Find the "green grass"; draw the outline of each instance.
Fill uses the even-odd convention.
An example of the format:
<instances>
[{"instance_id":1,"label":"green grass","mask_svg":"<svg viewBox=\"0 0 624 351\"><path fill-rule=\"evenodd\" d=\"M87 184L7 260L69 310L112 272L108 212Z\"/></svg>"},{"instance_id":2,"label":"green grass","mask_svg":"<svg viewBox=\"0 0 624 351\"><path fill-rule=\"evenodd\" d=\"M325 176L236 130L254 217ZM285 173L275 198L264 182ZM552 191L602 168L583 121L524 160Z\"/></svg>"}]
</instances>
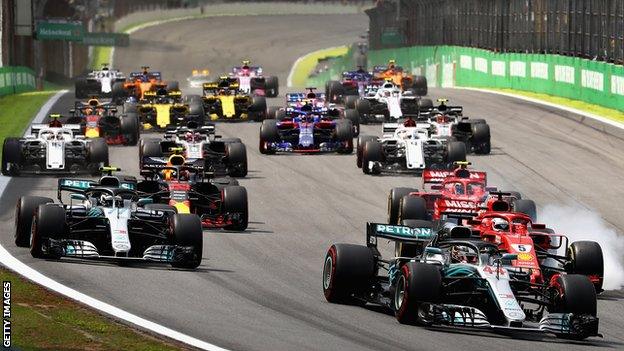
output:
<instances>
[{"instance_id":1,"label":"green grass","mask_svg":"<svg viewBox=\"0 0 624 351\"><path fill-rule=\"evenodd\" d=\"M293 69L292 82L291 86L298 87L305 86L309 76L320 60L325 58L343 56L348 52L348 46L342 46L340 47L332 48L315 51L304 56L300 61L296 63Z\"/></svg>"},{"instance_id":2,"label":"green grass","mask_svg":"<svg viewBox=\"0 0 624 351\"><path fill-rule=\"evenodd\" d=\"M112 350L163 351L184 349L184 345L172 342L165 341L144 333L139 332L125 325L118 323L91 310L62 297L28 281L11 272L0 268L0 278L4 281L11 281L12 335L13 346L22 350Z\"/></svg>"},{"instance_id":3,"label":"green grass","mask_svg":"<svg viewBox=\"0 0 624 351\"><path fill-rule=\"evenodd\" d=\"M33 91L0 97L0 129L0 145L6 137L17 137L22 136L29 123L40 109L42 105L59 90L59 87L51 84L46 84L43 91Z\"/></svg>"},{"instance_id":4,"label":"green grass","mask_svg":"<svg viewBox=\"0 0 624 351\"><path fill-rule=\"evenodd\" d=\"M100 69L102 66L102 64L110 64L110 58L112 50L112 47L104 46L98 46L94 47L92 59L90 66L91 69Z\"/></svg>"},{"instance_id":5,"label":"green grass","mask_svg":"<svg viewBox=\"0 0 624 351\"><path fill-rule=\"evenodd\" d=\"M508 89L486 89L489 90L499 91L512 94L531 98L559 105L576 109L605 118L624 123L624 112L617 110L604 107L577 100L554 96L546 94L523 91Z\"/></svg>"}]
</instances>

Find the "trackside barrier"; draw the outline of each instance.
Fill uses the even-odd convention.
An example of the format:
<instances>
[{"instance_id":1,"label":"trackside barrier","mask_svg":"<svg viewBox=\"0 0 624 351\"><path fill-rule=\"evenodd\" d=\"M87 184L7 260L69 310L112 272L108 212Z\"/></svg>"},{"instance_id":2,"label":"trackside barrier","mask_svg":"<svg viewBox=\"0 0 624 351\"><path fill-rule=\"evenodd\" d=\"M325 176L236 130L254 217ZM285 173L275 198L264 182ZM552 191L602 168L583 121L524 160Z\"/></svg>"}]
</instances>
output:
<instances>
[{"instance_id":1,"label":"trackside barrier","mask_svg":"<svg viewBox=\"0 0 624 351\"><path fill-rule=\"evenodd\" d=\"M7 66L3 67L0 67L0 96L24 92L25 91L34 90L36 86L34 72L30 68L18 66Z\"/></svg>"}]
</instances>

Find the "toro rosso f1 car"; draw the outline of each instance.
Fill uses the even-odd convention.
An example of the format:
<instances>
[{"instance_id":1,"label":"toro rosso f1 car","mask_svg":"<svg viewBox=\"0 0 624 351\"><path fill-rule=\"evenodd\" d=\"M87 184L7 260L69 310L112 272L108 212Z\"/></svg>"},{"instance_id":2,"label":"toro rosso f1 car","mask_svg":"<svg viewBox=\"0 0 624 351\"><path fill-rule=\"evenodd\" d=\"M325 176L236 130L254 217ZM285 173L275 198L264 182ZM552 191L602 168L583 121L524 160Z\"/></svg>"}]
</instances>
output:
<instances>
[{"instance_id":1,"label":"toro rosso f1 car","mask_svg":"<svg viewBox=\"0 0 624 351\"><path fill-rule=\"evenodd\" d=\"M333 303L376 304L393 311L396 318L401 324L418 324L426 326L446 326L480 329L548 333L567 338L582 339L598 335L597 300L593 285L585 275L564 273L553 276L552 280L540 285L532 294L525 294L526 279L516 274L517 268L512 264L519 256L500 251L498 245L473 238L468 228L442 226L426 221L411 221L399 225L367 223L366 246L347 244L334 244L328 250L323 268L323 289L326 300ZM382 257L377 245L387 239L395 242L395 256L388 258Z\"/></svg>"},{"instance_id":2,"label":"toro rosso f1 car","mask_svg":"<svg viewBox=\"0 0 624 351\"><path fill-rule=\"evenodd\" d=\"M6 138L3 145L2 162L2 174L6 175L15 176L26 174L68 174L87 173L98 175L100 167L108 164L109 157L107 144L103 138L88 139L80 134L82 127L77 124L63 124L59 121L61 115L53 114L49 116L50 124L33 124L30 128L30 134L23 138Z\"/></svg>"},{"instance_id":3,"label":"toro rosso f1 car","mask_svg":"<svg viewBox=\"0 0 624 351\"><path fill-rule=\"evenodd\" d=\"M15 241L18 246L30 248L31 255L36 258L59 259L63 257L115 261L119 262L142 261L169 263L174 267L187 268L196 268L201 264L203 235L199 217L193 214L181 214L163 209L151 203L152 199L142 199L136 191L137 181L132 177L118 177L107 175L98 181L78 179L59 179L59 203L53 203L52 199L35 196L25 196L20 198L17 205ZM69 203L62 202L62 192L69 192Z\"/></svg>"}]
</instances>

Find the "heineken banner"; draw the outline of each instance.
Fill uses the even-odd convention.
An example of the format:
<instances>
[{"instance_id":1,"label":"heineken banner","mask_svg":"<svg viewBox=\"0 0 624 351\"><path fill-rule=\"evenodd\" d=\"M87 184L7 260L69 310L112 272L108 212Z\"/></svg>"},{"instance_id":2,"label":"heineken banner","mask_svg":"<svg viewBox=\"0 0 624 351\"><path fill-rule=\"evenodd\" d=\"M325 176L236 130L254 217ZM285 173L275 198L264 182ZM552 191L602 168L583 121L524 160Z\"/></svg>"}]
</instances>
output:
<instances>
[{"instance_id":1,"label":"heineken banner","mask_svg":"<svg viewBox=\"0 0 624 351\"><path fill-rule=\"evenodd\" d=\"M54 40L77 41L82 41L83 37L84 29L82 22L57 22L39 21L36 26L36 38L39 40Z\"/></svg>"},{"instance_id":2,"label":"heineken banner","mask_svg":"<svg viewBox=\"0 0 624 351\"><path fill-rule=\"evenodd\" d=\"M97 46L129 46L129 34L121 33L115 33L85 32L83 38L82 42L84 45Z\"/></svg>"}]
</instances>

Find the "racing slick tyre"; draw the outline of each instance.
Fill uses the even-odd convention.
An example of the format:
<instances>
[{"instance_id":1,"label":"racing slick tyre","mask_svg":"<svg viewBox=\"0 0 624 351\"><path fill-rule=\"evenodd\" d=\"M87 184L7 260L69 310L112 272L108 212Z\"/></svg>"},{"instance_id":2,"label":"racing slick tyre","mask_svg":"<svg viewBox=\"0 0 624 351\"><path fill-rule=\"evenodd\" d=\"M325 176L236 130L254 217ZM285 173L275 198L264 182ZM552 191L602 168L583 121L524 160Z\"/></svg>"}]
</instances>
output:
<instances>
[{"instance_id":1,"label":"racing slick tyre","mask_svg":"<svg viewBox=\"0 0 624 351\"><path fill-rule=\"evenodd\" d=\"M369 100L365 99L358 99L355 103L355 108L361 116L362 115L366 115L370 114L371 110L371 105Z\"/></svg>"},{"instance_id":2,"label":"racing slick tyre","mask_svg":"<svg viewBox=\"0 0 624 351\"><path fill-rule=\"evenodd\" d=\"M330 103L336 103L340 101L342 94L343 96L344 90L342 84L338 81L329 81L327 85L327 90L326 95Z\"/></svg>"},{"instance_id":3,"label":"racing slick tyre","mask_svg":"<svg viewBox=\"0 0 624 351\"><path fill-rule=\"evenodd\" d=\"M360 132L360 120L359 113L354 109L349 108L345 110L344 114L345 118L351 121L352 122L353 130L353 135L354 137L358 137Z\"/></svg>"},{"instance_id":4,"label":"racing slick tyre","mask_svg":"<svg viewBox=\"0 0 624 351\"><path fill-rule=\"evenodd\" d=\"M166 90L169 92L174 91L178 91L180 90L179 86L179 82L177 81L171 81L167 83Z\"/></svg>"},{"instance_id":5,"label":"racing slick tyre","mask_svg":"<svg viewBox=\"0 0 624 351\"><path fill-rule=\"evenodd\" d=\"M176 207L167 204L157 203L153 203L151 204L147 204L143 207L147 210L157 211L161 211L166 213L170 215L177 214L178 212Z\"/></svg>"},{"instance_id":6,"label":"racing slick tyre","mask_svg":"<svg viewBox=\"0 0 624 351\"><path fill-rule=\"evenodd\" d=\"M247 159L246 148L243 143L237 142L239 143L229 143L225 144L228 169L228 174L233 177L244 177L248 174Z\"/></svg>"},{"instance_id":7,"label":"racing slick tyre","mask_svg":"<svg viewBox=\"0 0 624 351\"><path fill-rule=\"evenodd\" d=\"M263 154L271 154L275 152L268 148L268 144L278 142L280 137L277 125L277 120L273 119L268 119L263 121L260 130L259 147L259 151Z\"/></svg>"},{"instance_id":8,"label":"racing slick tyre","mask_svg":"<svg viewBox=\"0 0 624 351\"><path fill-rule=\"evenodd\" d=\"M88 145L88 163L92 170L92 175L99 175L100 173L99 169L101 165L106 166L109 164L109 153L108 146L104 138L93 138Z\"/></svg>"},{"instance_id":9,"label":"racing slick tyre","mask_svg":"<svg viewBox=\"0 0 624 351\"><path fill-rule=\"evenodd\" d=\"M422 246L418 245L411 244L399 241L395 241L395 257L405 257L414 258L420 256L422 253ZM433 224L431 221L406 219L401 221L400 225L406 226L412 228L432 228Z\"/></svg>"},{"instance_id":10,"label":"racing slick tyre","mask_svg":"<svg viewBox=\"0 0 624 351\"><path fill-rule=\"evenodd\" d=\"M550 312L585 314L596 316L597 310L597 299L596 292L593 285L587 276L578 274L561 274L556 279L554 283L551 287L553 295L551 300L552 304L549 309Z\"/></svg>"},{"instance_id":11,"label":"racing slick tyre","mask_svg":"<svg viewBox=\"0 0 624 351\"><path fill-rule=\"evenodd\" d=\"M279 94L279 84L278 77L274 76L269 76L265 78L265 96L270 98L277 97Z\"/></svg>"},{"instance_id":12,"label":"racing slick tyre","mask_svg":"<svg viewBox=\"0 0 624 351\"><path fill-rule=\"evenodd\" d=\"M512 205L513 203L513 211L523 213L530 217L533 222L537 221L537 211L535 202L533 200L525 199L520 199L516 200L513 200Z\"/></svg>"},{"instance_id":13,"label":"racing slick tyre","mask_svg":"<svg viewBox=\"0 0 624 351\"><path fill-rule=\"evenodd\" d=\"M275 115L275 119L280 122L286 119L287 117L286 111L283 109L279 109L281 110L276 111Z\"/></svg>"},{"instance_id":14,"label":"racing slick tyre","mask_svg":"<svg viewBox=\"0 0 624 351\"><path fill-rule=\"evenodd\" d=\"M46 197L32 196L21 196L17 203L15 214L15 232L14 237L16 246L21 247L29 247L30 243L30 237L34 214L40 205L50 203L54 203L52 199Z\"/></svg>"},{"instance_id":15,"label":"racing slick tyre","mask_svg":"<svg viewBox=\"0 0 624 351\"><path fill-rule=\"evenodd\" d=\"M400 273L394 291L393 305L396 319L402 324L413 324L417 323L426 325L430 323L424 315L420 315L420 310L419 308L422 303L435 302L439 299L442 285L442 276L440 270L437 266L419 262L407 262L401 268Z\"/></svg>"},{"instance_id":16,"label":"racing slick tyre","mask_svg":"<svg viewBox=\"0 0 624 351\"><path fill-rule=\"evenodd\" d=\"M77 78L75 82L75 98L78 99L85 99L89 96L87 96L88 83L87 79L83 78Z\"/></svg>"},{"instance_id":17,"label":"racing slick tyre","mask_svg":"<svg viewBox=\"0 0 624 351\"><path fill-rule=\"evenodd\" d=\"M124 87L124 83L122 82L115 82L112 87L112 100L115 104L119 105L123 103L123 100L127 97L127 93Z\"/></svg>"},{"instance_id":18,"label":"racing slick tyre","mask_svg":"<svg viewBox=\"0 0 624 351\"><path fill-rule=\"evenodd\" d=\"M570 274L579 274L593 277L590 278L597 292L602 292L602 288L604 272L604 264L603 253L601 247L597 242L591 241L578 241L570 244L567 250L566 255L567 261L565 265L566 272Z\"/></svg>"},{"instance_id":19,"label":"racing slick tyre","mask_svg":"<svg viewBox=\"0 0 624 351\"><path fill-rule=\"evenodd\" d=\"M138 111L137 103L136 102L132 102L128 101L123 103L123 112L126 113L137 113Z\"/></svg>"},{"instance_id":20,"label":"racing slick tyre","mask_svg":"<svg viewBox=\"0 0 624 351\"><path fill-rule=\"evenodd\" d=\"M379 141L375 140L368 140L364 145L362 152L362 169L364 174L377 174L381 173L381 168L380 170L374 163L382 162L383 158L383 150L382 145ZM371 167L371 162L374 164Z\"/></svg>"},{"instance_id":21,"label":"racing slick tyre","mask_svg":"<svg viewBox=\"0 0 624 351\"><path fill-rule=\"evenodd\" d=\"M353 125L351 121L346 119L337 121L336 126L336 139L337 141L345 143L342 147L338 149L338 152L342 154L351 154L353 151Z\"/></svg>"},{"instance_id":22,"label":"racing slick tyre","mask_svg":"<svg viewBox=\"0 0 624 351\"><path fill-rule=\"evenodd\" d=\"M405 220L429 220L427 210L426 203L425 199L419 196L413 196L405 195L400 199L398 218L399 223Z\"/></svg>"},{"instance_id":23,"label":"racing slick tyre","mask_svg":"<svg viewBox=\"0 0 624 351\"><path fill-rule=\"evenodd\" d=\"M418 189L412 188L400 187L392 188L388 196L388 223L395 225L399 224L399 214L401 202L402 198L412 192L418 192Z\"/></svg>"},{"instance_id":24,"label":"racing slick tyre","mask_svg":"<svg viewBox=\"0 0 624 351\"><path fill-rule=\"evenodd\" d=\"M425 76L413 76L413 81L411 89L414 95L420 96L424 96L427 95L428 91L428 87L427 80Z\"/></svg>"},{"instance_id":25,"label":"racing slick tyre","mask_svg":"<svg viewBox=\"0 0 624 351\"><path fill-rule=\"evenodd\" d=\"M30 240L30 252L32 257L37 258L44 258L59 259L61 255L60 250L48 250L48 252L43 252L42 246L47 239L53 239L58 238L59 235L65 232L65 227L66 221L64 208L55 204L42 204L37 208L32 225Z\"/></svg>"},{"instance_id":26,"label":"racing slick tyre","mask_svg":"<svg viewBox=\"0 0 624 351\"><path fill-rule=\"evenodd\" d=\"M140 159L146 157L163 157L162 149L160 143L160 139L152 138L147 139L142 139L140 145L140 151L139 149Z\"/></svg>"},{"instance_id":27,"label":"racing slick tyre","mask_svg":"<svg viewBox=\"0 0 624 351\"><path fill-rule=\"evenodd\" d=\"M476 154L488 154L491 152L490 129L489 125L485 123L475 123L471 123L472 135L472 145Z\"/></svg>"},{"instance_id":28,"label":"racing slick tyre","mask_svg":"<svg viewBox=\"0 0 624 351\"><path fill-rule=\"evenodd\" d=\"M126 115L122 115L120 119L120 133L124 136L125 140L124 145L133 146L137 145L139 139L140 129L139 121L138 117L136 113L127 113Z\"/></svg>"},{"instance_id":29,"label":"racing slick tyre","mask_svg":"<svg viewBox=\"0 0 624 351\"><path fill-rule=\"evenodd\" d=\"M239 186L228 186L223 189L223 207L225 212L239 213L240 217L238 222L224 227L225 230L244 231L248 225L248 200L246 188Z\"/></svg>"},{"instance_id":30,"label":"racing slick tyre","mask_svg":"<svg viewBox=\"0 0 624 351\"><path fill-rule=\"evenodd\" d=\"M433 102L431 99L425 98L420 98L418 102L419 109L423 110L428 109L430 109L434 107Z\"/></svg>"},{"instance_id":31,"label":"racing slick tyre","mask_svg":"<svg viewBox=\"0 0 624 351\"><path fill-rule=\"evenodd\" d=\"M202 96L197 94L191 94L184 96L183 101L187 103L198 102L202 102Z\"/></svg>"},{"instance_id":32,"label":"racing slick tyre","mask_svg":"<svg viewBox=\"0 0 624 351\"><path fill-rule=\"evenodd\" d=\"M344 104L347 109L355 109L356 102L359 100L359 96L357 95L349 95L344 97Z\"/></svg>"},{"instance_id":33,"label":"racing slick tyre","mask_svg":"<svg viewBox=\"0 0 624 351\"><path fill-rule=\"evenodd\" d=\"M220 139L224 144L229 143L242 143L242 140L240 138L234 137L236 138L224 138Z\"/></svg>"},{"instance_id":34,"label":"racing slick tyre","mask_svg":"<svg viewBox=\"0 0 624 351\"><path fill-rule=\"evenodd\" d=\"M189 109L189 115L199 116L199 121L203 121L205 116L205 112L204 109L203 104L200 99L200 101L191 101L188 103Z\"/></svg>"},{"instance_id":35,"label":"racing slick tyre","mask_svg":"<svg viewBox=\"0 0 624 351\"><path fill-rule=\"evenodd\" d=\"M276 119L277 115L277 113L280 109L282 107L276 106L269 106L267 109L266 118L269 119Z\"/></svg>"},{"instance_id":36,"label":"racing slick tyre","mask_svg":"<svg viewBox=\"0 0 624 351\"><path fill-rule=\"evenodd\" d=\"M333 244L329 249L325 258L322 275L323 279L323 290L326 300L331 303L350 303L357 302L352 295L364 295L367 283L375 274L375 260L372 251L367 246L339 243L341 244Z\"/></svg>"},{"instance_id":37,"label":"racing slick tyre","mask_svg":"<svg viewBox=\"0 0 624 351\"><path fill-rule=\"evenodd\" d=\"M265 114L267 109L266 100L264 96L255 96L252 98L253 102L249 108L250 118L251 119L257 122L261 121L265 118Z\"/></svg>"},{"instance_id":38,"label":"racing slick tyre","mask_svg":"<svg viewBox=\"0 0 624 351\"><path fill-rule=\"evenodd\" d=\"M1 163L2 161L1 169L2 175L9 176L15 176L19 174L18 167L22 162L22 152L20 143L19 138L6 138L3 143L2 158Z\"/></svg>"},{"instance_id":39,"label":"racing slick tyre","mask_svg":"<svg viewBox=\"0 0 624 351\"><path fill-rule=\"evenodd\" d=\"M171 263L172 267L179 268L193 269L198 267L201 263L203 246L203 233L201 221L197 215L193 214L174 214L171 219L171 227L174 245L181 247L192 247L194 252L182 254L175 252Z\"/></svg>"},{"instance_id":40,"label":"racing slick tyre","mask_svg":"<svg viewBox=\"0 0 624 351\"><path fill-rule=\"evenodd\" d=\"M447 162L450 166L455 162L462 161L466 161L466 157L467 151L465 143L456 141L452 141L448 143L447 150Z\"/></svg>"},{"instance_id":41,"label":"racing slick tyre","mask_svg":"<svg viewBox=\"0 0 624 351\"><path fill-rule=\"evenodd\" d=\"M511 191L503 190L505 191L500 191L504 193L509 193L511 196L512 197L518 200L522 199L522 196L520 192L516 191Z\"/></svg>"},{"instance_id":42,"label":"racing slick tyre","mask_svg":"<svg viewBox=\"0 0 624 351\"><path fill-rule=\"evenodd\" d=\"M358 168L362 168L362 156L364 144L368 141L376 141L378 137L368 135L364 135L364 136L360 135L357 140L356 163Z\"/></svg>"}]
</instances>

